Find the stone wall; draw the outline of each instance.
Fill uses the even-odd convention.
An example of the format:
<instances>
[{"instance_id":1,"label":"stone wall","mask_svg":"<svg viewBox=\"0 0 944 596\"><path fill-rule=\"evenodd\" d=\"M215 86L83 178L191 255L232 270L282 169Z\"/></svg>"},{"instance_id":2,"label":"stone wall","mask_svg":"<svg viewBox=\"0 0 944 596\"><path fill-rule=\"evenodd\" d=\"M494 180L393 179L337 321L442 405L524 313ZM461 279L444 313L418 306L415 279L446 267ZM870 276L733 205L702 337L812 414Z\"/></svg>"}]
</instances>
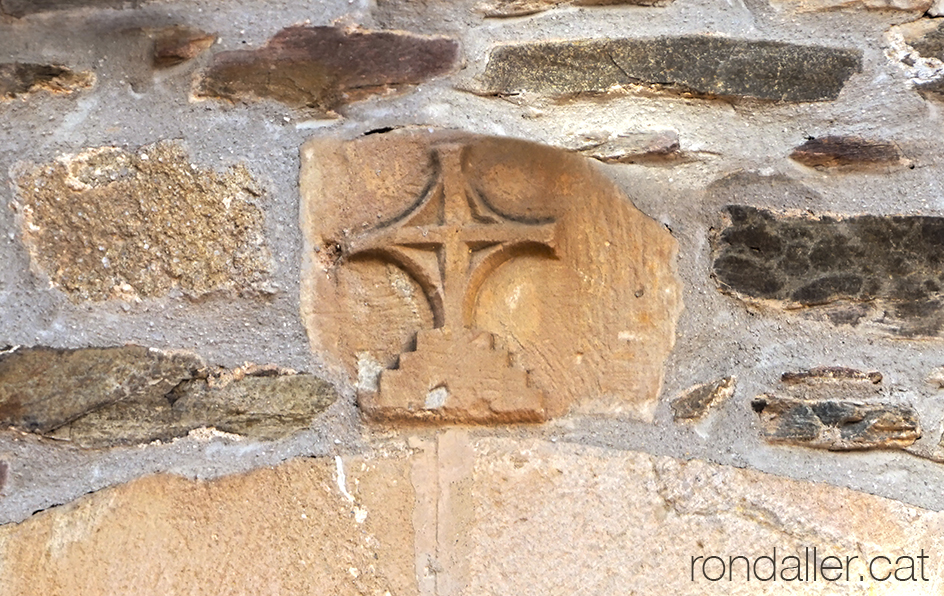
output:
<instances>
[{"instance_id":1,"label":"stone wall","mask_svg":"<svg viewBox=\"0 0 944 596\"><path fill-rule=\"evenodd\" d=\"M344 594L429 596L503 594L941 594L944 583L944 153L944 7L926 0L266 0L254 3L90 0L0 0L0 366L0 594Z\"/></svg>"}]
</instances>

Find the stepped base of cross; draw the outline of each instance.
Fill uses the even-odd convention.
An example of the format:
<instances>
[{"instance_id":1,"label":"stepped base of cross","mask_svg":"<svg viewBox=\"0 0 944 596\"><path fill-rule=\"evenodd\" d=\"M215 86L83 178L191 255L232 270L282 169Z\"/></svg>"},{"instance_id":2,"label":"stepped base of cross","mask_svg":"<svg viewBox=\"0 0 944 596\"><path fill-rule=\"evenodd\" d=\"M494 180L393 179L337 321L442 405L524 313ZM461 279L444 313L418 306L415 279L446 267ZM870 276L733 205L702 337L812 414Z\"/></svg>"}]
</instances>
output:
<instances>
[{"instance_id":1,"label":"stepped base of cross","mask_svg":"<svg viewBox=\"0 0 944 596\"><path fill-rule=\"evenodd\" d=\"M376 391L361 391L358 396L360 408L371 418L377 420L403 420L420 422L487 423L541 422L546 420L543 391L529 385L529 372L512 366L510 353L496 348L494 334L483 330L439 328L417 332L417 351L400 354L399 368L383 370Z\"/></svg>"}]
</instances>

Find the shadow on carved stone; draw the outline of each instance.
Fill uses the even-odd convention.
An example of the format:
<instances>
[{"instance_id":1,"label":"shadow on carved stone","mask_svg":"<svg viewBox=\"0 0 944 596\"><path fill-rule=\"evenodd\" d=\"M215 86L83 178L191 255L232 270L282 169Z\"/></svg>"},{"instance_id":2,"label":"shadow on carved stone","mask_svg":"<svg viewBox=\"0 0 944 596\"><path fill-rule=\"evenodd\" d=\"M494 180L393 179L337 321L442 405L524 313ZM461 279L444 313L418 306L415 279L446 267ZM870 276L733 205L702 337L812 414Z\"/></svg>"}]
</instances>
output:
<instances>
[{"instance_id":1,"label":"shadow on carved stone","mask_svg":"<svg viewBox=\"0 0 944 596\"><path fill-rule=\"evenodd\" d=\"M643 215L585 158L526 142L423 129L373 135L351 142L317 139L303 148L302 219L308 247L302 292L302 310L313 348L334 355L350 374L356 373L359 405L371 419L448 423L539 422L572 410L651 418L681 304L674 261L675 241L660 225Z\"/></svg>"}]
</instances>

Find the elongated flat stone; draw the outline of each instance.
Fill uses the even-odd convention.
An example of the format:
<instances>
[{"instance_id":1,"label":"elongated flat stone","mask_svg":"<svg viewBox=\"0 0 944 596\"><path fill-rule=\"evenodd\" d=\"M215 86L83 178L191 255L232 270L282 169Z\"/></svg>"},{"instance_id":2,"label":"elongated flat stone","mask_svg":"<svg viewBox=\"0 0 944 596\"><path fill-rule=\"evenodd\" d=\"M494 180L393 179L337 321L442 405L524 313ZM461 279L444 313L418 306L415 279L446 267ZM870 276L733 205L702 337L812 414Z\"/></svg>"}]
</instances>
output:
<instances>
[{"instance_id":1,"label":"elongated flat stone","mask_svg":"<svg viewBox=\"0 0 944 596\"><path fill-rule=\"evenodd\" d=\"M808 447L841 451L873 449L903 449L912 445L921 435L917 414L912 407L843 400L804 400L765 394L754 399L751 406L761 419L765 437L769 442L800 445Z\"/></svg>"},{"instance_id":2,"label":"elongated flat stone","mask_svg":"<svg viewBox=\"0 0 944 596\"><path fill-rule=\"evenodd\" d=\"M198 85L197 96L232 100L273 99L295 108L302 108L318 114L333 115L341 105L376 95L404 89L451 70L457 58L458 45L454 40L436 37L421 37L398 32L376 31L349 31L335 27L295 27L284 28L261 49L220 52L213 57L213 62Z\"/></svg>"},{"instance_id":3,"label":"elongated flat stone","mask_svg":"<svg viewBox=\"0 0 944 596\"><path fill-rule=\"evenodd\" d=\"M76 72L66 67L58 65L29 63L14 63L0 63L0 100L6 100L40 91L45 91L58 94L70 94L76 91L88 88L94 85L96 78L92 72Z\"/></svg>"},{"instance_id":4,"label":"elongated flat stone","mask_svg":"<svg viewBox=\"0 0 944 596\"><path fill-rule=\"evenodd\" d=\"M861 51L764 41L733 40L720 37L693 35L646 39L584 40L561 42L545 42L500 46L492 50L482 81L485 94L512 94L531 92L557 96L606 93L635 86L651 87L665 91L706 96L753 98L781 102L802 102L831 100L837 97L848 79L861 69Z\"/></svg>"},{"instance_id":5,"label":"elongated flat stone","mask_svg":"<svg viewBox=\"0 0 944 596\"><path fill-rule=\"evenodd\" d=\"M790 158L809 167L824 168L864 168L872 166L895 164L901 160L901 153L895 144L887 142L870 140L854 137L829 136L815 139L811 139L799 146L791 153Z\"/></svg>"}]
</instances>

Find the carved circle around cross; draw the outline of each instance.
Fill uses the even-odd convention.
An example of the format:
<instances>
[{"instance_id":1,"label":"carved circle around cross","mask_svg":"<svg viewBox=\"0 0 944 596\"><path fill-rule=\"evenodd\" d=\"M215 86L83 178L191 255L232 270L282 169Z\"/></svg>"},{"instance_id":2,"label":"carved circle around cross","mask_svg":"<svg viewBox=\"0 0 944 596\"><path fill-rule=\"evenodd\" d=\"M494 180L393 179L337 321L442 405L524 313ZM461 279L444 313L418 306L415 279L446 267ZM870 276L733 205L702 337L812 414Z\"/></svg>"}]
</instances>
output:
<instances>
[{"instance_id":1,"label":"carved circle around cross","mask_svg":"<svg viewBox=\"0 0 944 596\"><path fill-rule=\"evenodd\" d=\"M410 275L422 288L432 311L435 328L459 328L471 326L475 299L482 284L498 266L519 255L536 252L556 259L556 238L558 225L555 220L522 217L500 212L488 200L466 177L462 167L463 146L450 144L434 147L431 157L434 174L416 201L400 214L346 243L343 252L345 258L374 257L393 263Z\"/></svg>"}]
</instances>

